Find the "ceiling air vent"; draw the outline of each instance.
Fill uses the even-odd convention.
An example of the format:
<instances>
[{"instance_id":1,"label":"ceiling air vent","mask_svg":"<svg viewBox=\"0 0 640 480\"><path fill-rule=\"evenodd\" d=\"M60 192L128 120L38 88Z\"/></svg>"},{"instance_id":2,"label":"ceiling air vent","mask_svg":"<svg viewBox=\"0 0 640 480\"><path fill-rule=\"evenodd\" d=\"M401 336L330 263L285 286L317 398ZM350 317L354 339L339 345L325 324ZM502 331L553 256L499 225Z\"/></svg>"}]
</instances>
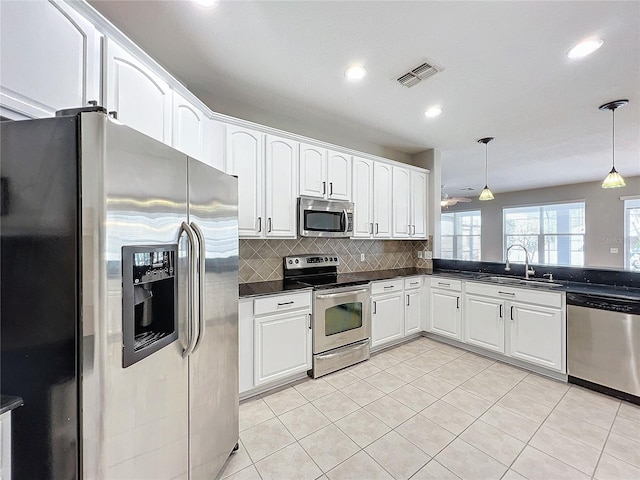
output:
<instances>
[{"instance_id":1,"label":"ceiling air vent","mask_svg":"<svg viewBox=\"0 0 640 480\"><path fill-rule=\"evenodd\" d=\"M400 84L406 87L411 87L423 80L430 77L443 70L444 68L432 62L425 62L408 72L400 76L397 80Z\"/></svg>"}]
</instances>

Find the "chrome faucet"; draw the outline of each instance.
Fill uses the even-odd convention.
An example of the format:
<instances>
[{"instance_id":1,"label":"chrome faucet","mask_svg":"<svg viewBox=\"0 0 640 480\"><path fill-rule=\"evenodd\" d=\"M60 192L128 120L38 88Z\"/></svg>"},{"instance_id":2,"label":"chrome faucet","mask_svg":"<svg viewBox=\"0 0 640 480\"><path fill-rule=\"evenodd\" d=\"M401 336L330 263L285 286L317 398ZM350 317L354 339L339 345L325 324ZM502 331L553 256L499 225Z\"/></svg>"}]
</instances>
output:
<instances>
[{"instance_id":1,"label":"chrome faucet","mask_svg":"<svg viewBox=\"0 0 640 480\"><path fill-rule=\"evenodd\" d=\"M512 248L517 247L522 248L525 252L525 279L529 279L529 275L535 275L533 268L529 268L529 259L528 250L523 245L519 244L514 244L507 248L506 255L506 262L505 271L510 271L509 253Z\"/></svg>"}]
</instances>

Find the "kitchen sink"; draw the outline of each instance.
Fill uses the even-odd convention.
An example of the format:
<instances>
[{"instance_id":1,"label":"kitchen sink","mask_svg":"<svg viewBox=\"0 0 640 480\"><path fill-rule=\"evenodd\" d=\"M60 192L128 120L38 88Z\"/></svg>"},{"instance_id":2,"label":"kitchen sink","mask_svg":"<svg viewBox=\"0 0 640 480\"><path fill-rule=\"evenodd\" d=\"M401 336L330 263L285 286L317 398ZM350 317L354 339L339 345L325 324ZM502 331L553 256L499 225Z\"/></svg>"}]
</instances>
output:
<instances>
[{"instance_id":1,"label":"kitchen sink","mask_svg":"<svg viewBox=\"0 0 640 480\"><path fill-rule=\"evenodd\" d=\"M482 277L481 280L489 281L500 284L523 286L531 286L558 287L562 284L552 282L545 280L539 280L519 278L512 277L498 276L490 276L486 277Z\"/></svg>"}]
</instances>

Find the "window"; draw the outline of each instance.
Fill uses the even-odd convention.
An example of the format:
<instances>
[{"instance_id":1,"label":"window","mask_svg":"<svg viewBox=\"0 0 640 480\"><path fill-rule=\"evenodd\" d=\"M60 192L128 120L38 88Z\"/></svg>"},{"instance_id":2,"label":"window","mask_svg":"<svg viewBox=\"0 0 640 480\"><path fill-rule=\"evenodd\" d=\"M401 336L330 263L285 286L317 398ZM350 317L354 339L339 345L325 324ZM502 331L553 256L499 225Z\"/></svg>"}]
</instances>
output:
<instances>
[{"instance_id":1,"label":"window","mask_svg":"<svg viewBox=\"0 0 640 480\"><path fill-rule=\"evenodd\" d=\"M639 199L625 200L624 203L625 230L625 268L632 271L636 271L640 272L640 197Z\"/></svg>"},{"instance_id":2,"label":"window","mask_svg":"<svg viewBox=\"0 0 640 480\"><path fill-rule=\"evenodd\" d=\"M529 253L531 263L555 265L583 266L584 260L585 206L584 202L545 205L509 208L503 209L503 225L505 250L512 245L519 244L525 246ZM525 255L522 249L513 249L509 256L511 261L525 261Z\"/></svg>"},{"instance_id":3,"label":"window","mask_svg":"<svg viewBox=\"0 0 640 480\"><path fill-rule=\"evenodd\" d=\"M444 213L441 214L441 258L446 259L467 260L480 261L481 257L481 211L475 211Z\"/></svg>"}]
</instances>

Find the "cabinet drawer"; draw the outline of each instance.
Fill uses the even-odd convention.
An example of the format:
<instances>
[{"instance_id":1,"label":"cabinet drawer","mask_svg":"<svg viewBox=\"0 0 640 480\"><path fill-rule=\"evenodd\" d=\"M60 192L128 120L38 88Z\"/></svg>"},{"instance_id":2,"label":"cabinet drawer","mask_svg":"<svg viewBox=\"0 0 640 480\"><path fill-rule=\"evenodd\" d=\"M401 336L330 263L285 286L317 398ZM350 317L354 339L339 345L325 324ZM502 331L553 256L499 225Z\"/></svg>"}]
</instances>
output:
<instances>
[{"instance_id":1,"label":"cabinet drawer","mask_svg":"<svg viewBox=\"0 0 640 480\"><path fill-rule=\"evenodd\" d=\"M448 278L444 278L432 277L430 284L432 288L443 289L455 291L461 291L462 283L460 280L456 280Z\"/></svg>"},{"instance_id":2,"label":"cabinet drawer","mask_svg":"<svg viewBox=\"0 0 640 480\"><path fill-rule=\"evenodd\" d=\"M401 292L403 289L403 279L396 279L392 280L375 282L372 282L371 287L371 294L376 295L390 293Z\"/></svg>"},{"instance_id":3,"label":"cabinet drawer","mask_svg":"<svg viewBox=\"0 0 640 480\"><path fill-rule=\"evenodd\" d=\"M254 314L255 316L299 309L305 309L310 310L311 306L311 291L302 293L262 297L254 300Z\"/></svg>"},{"instance_id":4,"label":"cabinet drawer","mask_svg":"<svg viewBox=\"0 0 640 480\"><path fill-rule=\"evenodd\" d=\"M563 304L562 297L562 293L545 291L523 288L518 288L471 282L466 282L465 289L466 293L488 296L505 300L515 301L529 303L554 308L561 308Z\"/></svg>"},{"instance_id":5,"label":"cabinet drawer","mask_svg":"<svg viewBox=\"0 0 640 480\"><path fill-rule=\"evenodd\" d=\"M408 278L404 279L404 288L405 290L414 289L420 288L422 285L422 277L410 277L412 278Z\"/></svg>"}]
</instances>

